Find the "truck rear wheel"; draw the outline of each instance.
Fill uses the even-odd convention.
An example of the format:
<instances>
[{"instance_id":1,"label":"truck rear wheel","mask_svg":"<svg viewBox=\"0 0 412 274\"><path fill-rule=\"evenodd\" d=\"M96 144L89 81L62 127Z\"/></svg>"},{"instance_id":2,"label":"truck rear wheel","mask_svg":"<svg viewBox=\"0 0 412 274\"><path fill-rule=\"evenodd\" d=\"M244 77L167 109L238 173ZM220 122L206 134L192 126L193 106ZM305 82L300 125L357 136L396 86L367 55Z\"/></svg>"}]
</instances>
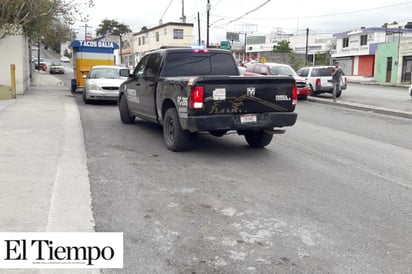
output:
<instances>
[{"instance_id":1,"label":"truck rear wheel","mask_svg":"<svg viewBox=\"0 0 412 274\"><path fill-rule=\"evenodd\" d=\"M273 136L273 134L265 132L264 130L259 130L261 131L250 131L245 133L245 138L248 144L252 147L258 148L262 148L268 145L269 145L272 140Z\"/></svg>"},{"instance_id":2,"label":"truck rear wheel","mask_svg":"<svg viewBox=\"0 0 412 274\"><path fill-rule=\"evenodd\" d=\"M175 152L182 151L188 149L190 144L191 138L190 132L183 130L181 127L176 110L175 108L169 108L166 112L164 117L163 126L163 133L165 142L168 149Z\"/></svg>"},{"instance_id":3,"label":"truck rear wheel","mask_svg":"<svg viewBox=\"0 0 412 274\"><path fill-rule=\"evenodd\" d=\"M125 96L121 96L119 104L119 109L121 121L125 124L130 124L134 123L135 119L135 117L131 115L130 115L126 100L124 97Z\"/></svg>"}]
</instances>

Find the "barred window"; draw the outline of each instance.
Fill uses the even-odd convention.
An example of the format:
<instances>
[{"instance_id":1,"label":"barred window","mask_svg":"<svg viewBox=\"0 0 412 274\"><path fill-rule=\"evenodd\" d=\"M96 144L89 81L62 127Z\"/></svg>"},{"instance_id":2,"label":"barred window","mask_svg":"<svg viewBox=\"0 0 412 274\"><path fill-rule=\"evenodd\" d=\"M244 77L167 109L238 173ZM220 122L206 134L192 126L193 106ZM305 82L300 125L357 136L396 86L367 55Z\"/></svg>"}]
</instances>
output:
<instances>
[{"instance_id":1,"label":"barred window","mask_svg":"<svg viewBox=\"0 0 412 274\"><path fill-rule=\"evenodd\" d=\"M183 37L183 29L174 29L173 32L173 39L183 39L184 35Z\"/></svg>"},{"instance_id":2,"label":"barred window","mask_svg":"<svg viewBox=\"0 0 412 274\"><path fill-rule=\"evenodd\" d=\"M367 45L367 40L368 36L366 35L361 35L360 45L362 46L363 45Z\"/></svg>"},{"instance_id":3,"label":"barred window","mask_svg":"<svg viewBox=\"0 0 412 274\"><path fill-rule=\"evenodd\" d=\"M349 38L343 38L342 42L343 41L342 47L345 48L349 47Z\"/></svg>"}]
</instances>

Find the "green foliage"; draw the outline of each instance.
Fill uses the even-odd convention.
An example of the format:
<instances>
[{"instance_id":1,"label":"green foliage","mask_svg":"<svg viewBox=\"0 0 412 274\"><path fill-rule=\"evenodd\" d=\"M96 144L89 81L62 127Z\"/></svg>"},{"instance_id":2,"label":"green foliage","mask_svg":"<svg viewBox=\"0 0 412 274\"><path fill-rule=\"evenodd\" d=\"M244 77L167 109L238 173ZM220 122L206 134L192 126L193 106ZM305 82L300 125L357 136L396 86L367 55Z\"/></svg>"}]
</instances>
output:
<instances>
[{"instance_id":1,"label":"green foliage","mask_svg":"<svg viewBox=\"0 0 412 274\"><path fill-rule=\"evenodd\" d=\"M283 41L278 42L276 46L275 44L273 47L273 52L278 53L291 53L292 51L292 49L290 47L290 42L285 40L281 40Z\"/></svg>"},{"instance_id":2,"label":"green foliage","mask_svg":"<svg viewBox=\"0 0 412 274\"><path fill-rule=\"evenodd\" d=\"M66 48L64 51L64 56L69 57L67 58L72 58L71 54L72 55Z\"/></svg>"},{"instance_id":3,"label":"green foliage","mask_svg":"<svg viewBox=\"0 0 412 274\"><path fill-rule=\"evenodd\" d=\"M69 33L70 35L70 28L69 28L58 20L51 25L43 37L43 44L44 44L55 51L59 53L61 44L63 42L70 40Z\"/></svg>"},{"instance_id":4,"label":"green foliage","mask_svg":"<svg viewBox=\"0 0 412 274\"><path fill-rule=\"evenodd\" d=\"M317 53L316 55L315 53L315 65L318 66L326 65L330 65L330 54L321 53Z\"/></svg>"},{"instance_id":5,"label":"green foliage","mask_svg":"<svg viewBox=\"0 0 412 274\"><path fill-rule=\"evenodd\" d=\"M289 64L295 71L304 66L305 64L298 58L297 58L295 53L294 52L290 52L289 55Z\"/></svg>"},{"instance_id":6,"label":"green foliage","mask_svg":"<svg viewBox=\"0 0 412 274\"><path fill-rule=\"evenodd\" d=\"M78 16L82 16L81 8L85 6L89 7L93 6L93 0L78 0L87 2L83 4L79 3L76 0L0 0L0 39L7 35L11 35L19 33L19 31L23 31L28 36L33 38L41 36L46 36L51 30L55 22L60 21L67 25L73 24L76 20Z\"/></svg>"},{"instance_id":7,"label":"green foliage","mask_svg":"<svg viewBox=\"0 0 412 274\"><path fill-rule=\"evenodd\" d=\"M132 31L129 26L122 24L115 20L104 19L99 25L99 28L96 29L96 35L98 36L102 36L108 34L115 35L117 36L121 34L129 33Z\"/></svg>"},{"instance_id":8,"label":"green foliage","mask_svg":"<svg viewBox=\"0 0 412 274\"><path fill-rule=\"evenodd\" d=\"M388 26L390 25L398 25L398 22L396 21L391 22L393 23L389 23L385 22L382 26L384 28L390 27Z\"/></svg>"}]
</instances>

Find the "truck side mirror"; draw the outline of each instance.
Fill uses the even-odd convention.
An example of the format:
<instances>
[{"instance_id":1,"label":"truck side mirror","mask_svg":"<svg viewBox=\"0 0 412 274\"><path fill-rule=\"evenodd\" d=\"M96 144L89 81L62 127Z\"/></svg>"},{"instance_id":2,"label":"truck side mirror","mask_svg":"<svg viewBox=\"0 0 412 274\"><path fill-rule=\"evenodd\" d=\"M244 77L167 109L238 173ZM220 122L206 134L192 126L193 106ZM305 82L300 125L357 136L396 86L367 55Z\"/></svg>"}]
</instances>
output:
<instances>
[{"instance_id":1,"label":"truck side mirror","mask_svg":"<svg viewBox=\"0 0 412 274\"><path fill-rule=\"evenodd\" d=\"M120 76L125 77L129 77L130 75L129 69L120 69Z\"/></svg>"}]
</instances>

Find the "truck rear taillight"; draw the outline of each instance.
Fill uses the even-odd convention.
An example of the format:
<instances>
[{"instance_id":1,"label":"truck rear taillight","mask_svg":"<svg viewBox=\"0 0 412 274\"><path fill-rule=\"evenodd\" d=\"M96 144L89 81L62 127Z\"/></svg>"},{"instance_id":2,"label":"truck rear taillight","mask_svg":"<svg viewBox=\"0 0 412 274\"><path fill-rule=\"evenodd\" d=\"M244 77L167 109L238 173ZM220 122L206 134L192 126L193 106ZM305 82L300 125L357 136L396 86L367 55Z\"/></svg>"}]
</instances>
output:
<instances>
[{"instance_id":1,"label":"truck rear taillight","mask_svg":"<svg viewBox=\"0 0 412 274\"><path fill-rule=\"evenodd\" d=\"M202 86L193 86L191 90L189 105L189 108L192 109L202 109L204 105L204 87Z\"/></svg>"},{"instance_id":2,"label":"truck rear taillight","mask_svg":"<svg viewBox=\"0 0 412 274\"><path fill-rule=\"evenodd\" d=\"M298 97L298 91L297 86L298 85L294 84L292 90L292 105L296 106Z\"/></svg>"},{"instance_id":3,"label":"truck rear taillight","mask_svg":"<svg viewBox=\"0 0 412 274\"><path fill-rule=\"evenodd\" d=\"M319 78L317 78L315 83L317 87L318 86L321 85L321 79Z\"/></svg>"}]
</instances>

